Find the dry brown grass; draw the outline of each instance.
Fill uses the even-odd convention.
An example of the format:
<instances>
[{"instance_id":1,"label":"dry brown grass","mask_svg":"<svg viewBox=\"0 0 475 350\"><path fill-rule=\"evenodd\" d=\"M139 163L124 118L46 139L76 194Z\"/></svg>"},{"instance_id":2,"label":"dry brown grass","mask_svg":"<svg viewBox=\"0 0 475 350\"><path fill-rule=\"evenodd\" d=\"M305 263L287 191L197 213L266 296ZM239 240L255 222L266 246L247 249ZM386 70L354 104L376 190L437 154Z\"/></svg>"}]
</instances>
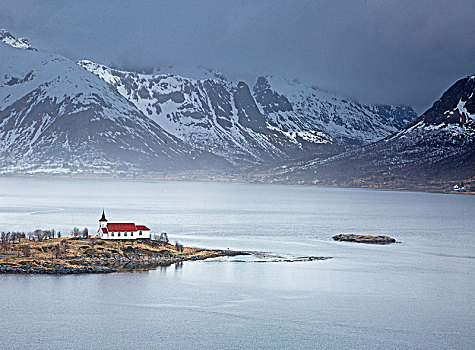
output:
<instances>
[{"instance_id":1,"label":"dry brown grass","mask_svg":"<svg viewBox=\"0 0 475 350\"><path fill-rule=\"evenodd\" d=\"M66 266L75 266L70 260L95 256L103 256L108 257L134 253L132 254L150 255L159 254L163 255L169 253L185 259L194 255L206 255L210 253L209 251L193 248L184 248L182 252L178 252L173 245L160 246L157 242L145 241L111 241L98 239L95 237L86 238L72 237L50 239L40 242L22 238L20 241L10 242L10 248L6 251L0 250L0 264L9 265L13 266L25 263L29 263L36 266L41 266L44 264L56 264ZM28 246L30 250L30 254L26 257L22 248Z\"/></svg>"}]
</instances>

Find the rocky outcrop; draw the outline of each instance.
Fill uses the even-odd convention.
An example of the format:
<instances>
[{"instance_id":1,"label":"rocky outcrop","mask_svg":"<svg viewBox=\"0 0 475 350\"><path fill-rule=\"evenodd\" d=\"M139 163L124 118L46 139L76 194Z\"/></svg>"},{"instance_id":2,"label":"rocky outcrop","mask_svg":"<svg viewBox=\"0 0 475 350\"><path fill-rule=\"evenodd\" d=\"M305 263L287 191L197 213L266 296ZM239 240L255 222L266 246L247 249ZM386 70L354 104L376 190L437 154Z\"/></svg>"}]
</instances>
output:
<instances>
[{"instance_id":1,"label":"rocky outcrop","mask_svg":"<svg viewBox=\"0 0 475 350\"><path fill-rule=\"evenodd\" d=\"M0 264L0 273L25 274L73 274L96 273L107 273L116 272L117 270L110 267L90 265L92 266L77 266L50 265L46 264L41 266L25 263L26 264L16 265Z\"/></svg>"},{"instance_id":2,"label":"rocky outcrop","mask_svg":"<svg viewBox=\"0 0 475 350\"><path fill-rule=\"evenodd\" d=\"M341 234L333 236L333 240L337 241L350 242L360 243L373 244L385 245L387 244L396 243L396 239L388 236L375 236L365 235L345 234Z\"/></svg>"},{"instance_id":3,"label":"rocky outcrop","mask_svg":"<svg viewBox=\"0 0 475 350\"><path fill-rule=\"evenodd\" d=\"M74 274L97 273L106 273L139 270L149 270L161 266L168 266L186 261L195 261L228 256L248 255L251 253L228 250L224 251L216 250L210 250L205 254L198 254L187 256L169 253L165 254L150 254L146 255L134 253L127 254L92 256L86 256L76 259L64 261L64 264L50 262L45 259L38 259L31 261L22 261L18 263L0 263L0 274Z\"/></svg>"}]
</instances>

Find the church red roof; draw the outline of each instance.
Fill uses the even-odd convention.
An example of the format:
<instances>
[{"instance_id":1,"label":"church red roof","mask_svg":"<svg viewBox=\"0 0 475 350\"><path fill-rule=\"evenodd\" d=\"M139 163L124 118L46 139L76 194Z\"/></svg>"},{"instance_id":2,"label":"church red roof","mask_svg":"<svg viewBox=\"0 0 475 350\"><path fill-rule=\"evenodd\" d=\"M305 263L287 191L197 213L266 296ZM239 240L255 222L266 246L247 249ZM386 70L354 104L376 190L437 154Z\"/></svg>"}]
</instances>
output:
<instances>
[{"instance_id":1,"label":"church red roof","mask_svg":"<svg viewBox=\"0 0 475 350\"><path fill-rule=\"evenodd\" d=\"M137 228L135 224L133 223L108 223L107 226L107 230L110 232L116 232L121 231L128 232L137 231Z\"/></svg>"},{"instance_id":2,"label":"church red roof","mask_svg":"<svg viewBox=\"0 0 475 350\"><path fill-rule=\"evenodd\" d=\"M136 225L137 230L150 230L147 226L143 225Z\"/></svg>"}]
</instances>

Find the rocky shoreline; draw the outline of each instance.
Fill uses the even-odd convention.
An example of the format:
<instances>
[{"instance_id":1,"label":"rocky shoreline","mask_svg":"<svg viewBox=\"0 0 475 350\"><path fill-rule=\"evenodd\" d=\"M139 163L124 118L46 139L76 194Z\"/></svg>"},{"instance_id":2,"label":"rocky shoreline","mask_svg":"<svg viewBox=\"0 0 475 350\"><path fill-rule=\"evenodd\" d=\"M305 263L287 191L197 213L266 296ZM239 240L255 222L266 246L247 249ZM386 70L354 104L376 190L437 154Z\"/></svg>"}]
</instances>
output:
<instances>
[{"instance_id":1,"label":"rocky shoreline","mask_svg":"<svg viewBox=\"0 0 475 350\"><path fill-rule=\"evenodd\" d=\"M371 244L385 245L387 244L396 243L396 239L388 236L374 236L366 235L346 234L341 234L333 236L333 240L337 241L348 242L360 243Z\"/></svg>"},{"instance_id":2,"label":"rocky shoreline","mask_svg":"<svg viewBox=\"0 0 475 350\"><path fill-rule=\"evenodd\" d=\"M93 238L68 238L49 239L41 242L22 238L17 241L9 242L8 249L0 252L0 274L73 274L96 273L107 273L127 271L144 271L187 261L194 261L222 257L226 257L252 254L248 252L225 250L211 250L195 248L179 247L148 240L119 242L108 242Z\"/></svg>"},{"instance_id":3,"label":"rocky shoreline","mask_svg":"<svg viewBox=\"0 0 475 350\"><path fill-rule=\"evenodd\" d=\"M100 257L84 258L69 260L68 263L74 265L70 266L64 264L56 263L44 260L23 261L15 264L7 263L0 263L0 274L4 273L19 274L81 274L108 273L128 271L144 271L160 267L165 267L170 265L187 261L195 261L221 257L225 257L243 255L250 255L250 253L238 251L222 250L224 251L208 251L208 254L194 255L186 257L174 256L165 257L160 255L150 256L145 257L137 254L106 258Z\"/></svg>"},{"instance_id":4,"label":"rocky shoreline","mask_svg":"<svg viewBox=\"0 0 475 350\"><path fill-rule=\"evenodd\" d=\"M100 266L93 266L75 267L56 265L50 265L46 264L42 266L33 265L26 263L19 266L11 266L3 264L0 264L0 274L67 274L73 274L96 273L108 273L115 272L118 271L110 267Z\"/></svg>"},{"instance_id":5,"label":"rocky shoreline","mask_svg":"<svg viewBox=\"0 0 475 350\"><path fill-rule=\"evenodd\" d=\"M86 237L26 238L22 235L9 235L11 239L2 241L0 247L0 274L46 274L55 275L78 274L97 274L132 271L145 271L161 267L165 267L187 261L193 261L241 256L251 256L245 259L231 259L232 262L268 263L285 262L307 262L331 259L331 257L307 256L283 256L268 252L252 251L214 250L198 248L184 247L178 243L174 245L149 239L122 241L101 240L94 236Z\"/></svg>"}]
</instances>

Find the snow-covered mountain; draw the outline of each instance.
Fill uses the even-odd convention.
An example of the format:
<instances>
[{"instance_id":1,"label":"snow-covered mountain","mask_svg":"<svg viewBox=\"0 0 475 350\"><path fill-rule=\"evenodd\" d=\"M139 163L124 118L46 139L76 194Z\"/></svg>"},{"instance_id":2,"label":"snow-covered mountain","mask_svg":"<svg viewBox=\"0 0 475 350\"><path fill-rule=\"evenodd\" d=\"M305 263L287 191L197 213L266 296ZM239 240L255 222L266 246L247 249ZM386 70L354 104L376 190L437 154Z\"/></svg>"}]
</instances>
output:
<instances>
[{"instance_id":1,"label":"snow-covered mountain","mask_svg":"<svg viewBox=\"0 0 475 350\"><path fill-rule=\"evenodd\" d=\"M9 32L4 29L0 29L0 41L9 45L16 48L20 48L30 50L37 51L37 49L31 46L27 38L17 38L15 37Z\"/></svg>"},{"instance_id":2,"label":"snow-covered mountain","mask_svg":"<svg viewBox=\"0 0 475 350\"><path fill-rule=\"evenodd\" d=\"M272 170L278 178L292 178L298 181L328 183L337 183L351 185L381 185L397 187L401 185L428 183L432 181L447 182L475 179L475 74L458 81L446 91L440 99L414 122L405 128L382 140L354 151L350 151L327 159L318 159Z\"/></svg>"},{"instance_id":3,"label":"snow-covered mountain","mask_svg":"<svg viewBox=\"0 0 475 350\"><path fill-rule=\"evenodd\" d=\"M258 104L263 111L270 126L279 128L285 132L310 140L324 138L324 133L332 142L347 146L359 146L373 142L385 137L406 126L417 117L411 107L399 105L363 105L355 101L330 93L325 92L298 82L279 79L272 77L259 77L253 89L254 95Z\"/></svg>"},{"instance_id":4,"label":"snow-covered mountain","mask_svg":"<svg viewBox=\"0 0 475 350\"><path fill-rule=\"evenodd\" d=\"M228 80L220 73L211 69L179 69L190 77L177 74L176 67L147 74L122 71L88 61L74 62L64 57L40 52L33 48L25 38L18 39L3 29L0 33L0 111L0 172L114 172L120 169L126 172L162 172L190 170L225 170L242 171L266 164L282 163L315 156L326 157L386 137L416 117L412 108L403 106L365 105L292 81L281 80L271 77L260 77L251 89L245 82L234 83Z\"/></svg>"},{"instance_id":5,"label":"snow-covered mountain","mask_svg":"<svg viewBox=\"0 0 475 350\"><path fill-rule=\"evenodd\" d=\"M131 102L144 114L156 122L168 132L179 138L194 148L209 151L228 160L236 166L247 167L264 162L293 156L297 158L305 154L303 149L307 144L303 145L288 137L278 129L267 129L264 116L260 112L247 85L242 82L236 85L219 76L208 77L200 79L186 78L176 74L149 75L121 71L87 61L81 61L79 64L106 81ZM315 150L326 147L316 144Z\"/></svg>"},{"instance_id":6,"label":"snow-covered mountain","mask_svg":"<svg viewBox=\"0 0 475 350\"><path fill-rule=\"evenodd\" d=\"M174 170L198 169L202 167L201 158L204 154L199 154L179 140L165 131L151 119L146 117L127 100L108 84L67 58L35 51L15 48L0 42L0 171L4 173L25 172L29 173L40 172L89 172L98 173L146 171L163 172ZM209 159L213 161L215 157L210 155Z\"/></svg>"},{"instance_id":7,"label":"snow-covered mountain","mask_svg":"<svg viewBox=\"0 0 475 350\"><path fill-rule=\"evenodd\" d=\"M194 78L189 78L173 73L142 74L114 69L88 61L79 61L80 65L106 81L144 113L169 132L195 148L209 151L224 158L241 167L272 161L282 161L304 157L315 154L334 154L346 149L378 140L403 127L416 118L415 112L408 106L365 105L292 81L281 80L271 77L260 77L252 89L244 82L233 83L227 80L223 75L208 69L193 74Z\"/></svg>"}]
</instances>

